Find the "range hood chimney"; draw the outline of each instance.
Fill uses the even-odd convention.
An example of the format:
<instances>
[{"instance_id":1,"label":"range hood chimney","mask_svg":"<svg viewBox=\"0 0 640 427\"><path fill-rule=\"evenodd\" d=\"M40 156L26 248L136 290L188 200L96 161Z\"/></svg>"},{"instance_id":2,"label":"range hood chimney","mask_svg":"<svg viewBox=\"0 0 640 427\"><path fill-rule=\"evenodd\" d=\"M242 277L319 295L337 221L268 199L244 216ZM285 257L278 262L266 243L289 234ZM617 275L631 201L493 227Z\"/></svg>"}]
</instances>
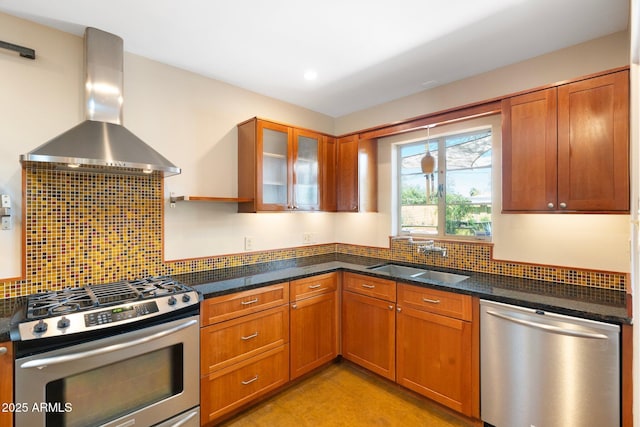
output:
<instances>
[{"instance_id":1,"label":"range hood chimney","mask_svg":"<svg viewBox=\"0 0 640 427\"><path fill-rule=\"evenodd\" d=\"M85 65L85 121L20 157L20 161L54 163L58 169L110 173L124 173L129 174L161 172L165 177L178 174L181 170L128 130L122 124L123 84L123 40L118 36L90 27L85 30L84 43Z\"/></svg>"}]
</instances>

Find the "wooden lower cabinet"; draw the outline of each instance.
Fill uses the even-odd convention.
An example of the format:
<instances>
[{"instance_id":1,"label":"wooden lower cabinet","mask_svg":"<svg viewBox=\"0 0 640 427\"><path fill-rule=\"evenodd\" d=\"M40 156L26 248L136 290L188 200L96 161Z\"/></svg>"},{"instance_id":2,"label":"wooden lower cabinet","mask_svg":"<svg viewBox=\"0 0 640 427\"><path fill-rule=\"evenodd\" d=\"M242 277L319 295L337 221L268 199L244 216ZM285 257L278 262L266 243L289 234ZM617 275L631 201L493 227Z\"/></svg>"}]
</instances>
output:
<instances>
[{"instance_id":1,"label":"wooden lower cabinet","mask_svg":"<svg viewBox=\"0 0 640 427\"><path fill-rule=\"evenodd\" d=\"M291 303L291 309L290 313L291 325L290 333L291 359L290 376L294 379L336 358L338 353L338 305L337 290L331 292Z\"/></svg>"},{"instance_id":2,"label":"wooden lower cabinet","mask_svg":"<svg viewBox=\"0 0 640 427\"><path fill-rule=\"evenodd\" d=\"M260 354L235 365L233 365L201 378L201 421L203 425L239 408L257 398L286 384L289 380L289 345L284 345Z\"/></svg>"},{"instance_id":3,"label":"wooden lower cabinet","mask_svg":"<svg viewBox=\"0 0 640 427\"><path fill-rule=\"evenodd\" d=\"M478 417L477 387L479 379L477 373L477 358L473 355L479 348L474 348L472 314L472 297L448 292L436 291L408 285L400 284L398 288L398 297L396 346L397 356L397 383L470 417ZM415 296L425 294L417 300ZM450 315L438 314L443 311Z\"/></svg>"},{"instance_id":4,"label":"wooden lower cabinet","mask_svg":"<svg viewBox=\"0 0 640 427\"><path fill-rule=\"evenodd\" d=\"M0 342L0 405L4 406L6 404L13 402L13 346L12 342ZM13 413L10 411L0 411L0 426L7 427L11 427L13 424Z\"/></svg>"},{"instance_id":5,"label":"wooden lower cabinet","mask_svg":"<svg viewBox=\"0 0 640 427\"><path fill-rule=\"evenodd\" d=\"M343 357L378 374L391 380L395 380L395 303L351 292L345 290L343 294L342 309L342 353Z\"/></svg>"},{"instance_id":6,"label":"wooden lower cabinet","mask_svg":"<svg viewBox=\"0 0 640 427\"><path fill-rule=\"evenodd\" d=\"M289 313L288 306L282 306L201 328L201 375L207 375L219 369L233 364L252 356L285 344L289 339Z\"/></svg>"},{"instance_id":7,"label":"wooden lower cabinet","mask_svg":"<svg viewBox=\"0 0 640 427\"><path fill-rule=\"evenodd\" d=\"M286 384L289 380L289 282L283 283L208 299L202 302L202 326L200 334L201 393L201 425L210 425L240 408L251 403L255 399Z\"/></svg>"}]
</instances>

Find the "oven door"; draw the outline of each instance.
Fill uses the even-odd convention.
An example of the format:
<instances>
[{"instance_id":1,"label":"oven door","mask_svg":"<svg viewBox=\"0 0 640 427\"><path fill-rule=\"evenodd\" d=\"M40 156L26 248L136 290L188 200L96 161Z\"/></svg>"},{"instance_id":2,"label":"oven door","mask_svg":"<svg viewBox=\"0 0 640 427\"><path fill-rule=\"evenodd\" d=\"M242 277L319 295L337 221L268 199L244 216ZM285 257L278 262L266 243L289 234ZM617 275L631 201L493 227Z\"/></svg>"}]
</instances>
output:
<instances>
[{"instance_id":1,"label":"oven door","mask_svg":"<svg viewBox=\"0 0 640 427\"><path fill-rule=\"evenodd\" d=\"M173 419L182 419L181 426L199 425L199 316L193 316L48 352L17 359L15 363L15 396L16 408L15 419L16 427L45 426L49 427L126 426L177 425L164 423Z\"/></svg>"}]
</instances>

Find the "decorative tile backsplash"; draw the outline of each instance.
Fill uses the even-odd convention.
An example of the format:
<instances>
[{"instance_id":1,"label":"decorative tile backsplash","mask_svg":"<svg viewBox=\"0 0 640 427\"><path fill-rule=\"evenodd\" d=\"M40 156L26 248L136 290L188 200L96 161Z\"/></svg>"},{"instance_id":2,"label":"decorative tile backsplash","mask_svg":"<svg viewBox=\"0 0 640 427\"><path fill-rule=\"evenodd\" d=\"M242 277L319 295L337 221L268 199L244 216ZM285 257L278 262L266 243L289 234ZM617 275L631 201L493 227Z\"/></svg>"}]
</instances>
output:
<instances>
[{"instance_id":1,"label":"decorative tile backsplash","mask_svg":"<svg viewBox=\"0 0 640 427\"><path fill-rule=\"evenodd\" d=\"M555 282L618 290L626 290L627 275L623 273L596 271L498 261L492 258L492 243L441 241L436 244L447 248L447 258L437 254L418 254L416 246L405 239L392 239L390 248L377 248L338 243L237 254L224 255L170 262L163 262L162 245L163 223L163 183L161 175L153 174L148 176L78 173L56 170L49 166L29 164L24 168L25 216L25 280L0 283L0 299L25 295L44 290L104 283L153 275L167 275L257 264L309 256L339 253L381 258L402 262L422 264Z\"/></svg>"}]
</instances>

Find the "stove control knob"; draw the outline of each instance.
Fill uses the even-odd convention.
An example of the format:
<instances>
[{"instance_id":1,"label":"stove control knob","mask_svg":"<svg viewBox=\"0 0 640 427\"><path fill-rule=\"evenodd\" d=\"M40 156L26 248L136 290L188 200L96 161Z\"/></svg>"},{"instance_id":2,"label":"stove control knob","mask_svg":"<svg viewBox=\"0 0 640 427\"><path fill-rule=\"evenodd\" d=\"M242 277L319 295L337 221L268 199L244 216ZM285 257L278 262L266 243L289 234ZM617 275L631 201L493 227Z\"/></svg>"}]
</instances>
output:
<instances>
[{"instance_id":1,"label":"stove control knob","mask_svg":"<svg viewBox=\"0 0 640 427\"><path fill-rule=\"evenodd\" d=\"M182 299L183 302L185 303L189 302L191 298L189 294L183 294Z\"/></svg>"},{"instance_id":2,"label":"stove control knob","mask_svg":"<svg viewBox=\"0 0 640 427\"><path fill-rule=\"evenodd\" d=\"M57 327L60 329L63 329L69 327L70 323L70 320L63 316L57 323Z\"/></svg>"},{"instance_id":3,"label":"stove control knob","mask_svg":"<svg viewBox=\"0 0 640 427\"><path fill-rule=\"evenodd\" d=\"M48 327L47 323L46 323L42 320L40 320L33 328L33 332L36 333L45 333Z\"/></svg>"},{"instance_id":4,"label":"stove control knob","mask_svg":"<svg viewBox=\"0 0 640 427\"><path fill-rule=\"evenodd\" d=\"M177 300L173 295L167 300L169 301L167 301L170 306L172 306L176 304Z\"/></svg>"}]
</instances>

